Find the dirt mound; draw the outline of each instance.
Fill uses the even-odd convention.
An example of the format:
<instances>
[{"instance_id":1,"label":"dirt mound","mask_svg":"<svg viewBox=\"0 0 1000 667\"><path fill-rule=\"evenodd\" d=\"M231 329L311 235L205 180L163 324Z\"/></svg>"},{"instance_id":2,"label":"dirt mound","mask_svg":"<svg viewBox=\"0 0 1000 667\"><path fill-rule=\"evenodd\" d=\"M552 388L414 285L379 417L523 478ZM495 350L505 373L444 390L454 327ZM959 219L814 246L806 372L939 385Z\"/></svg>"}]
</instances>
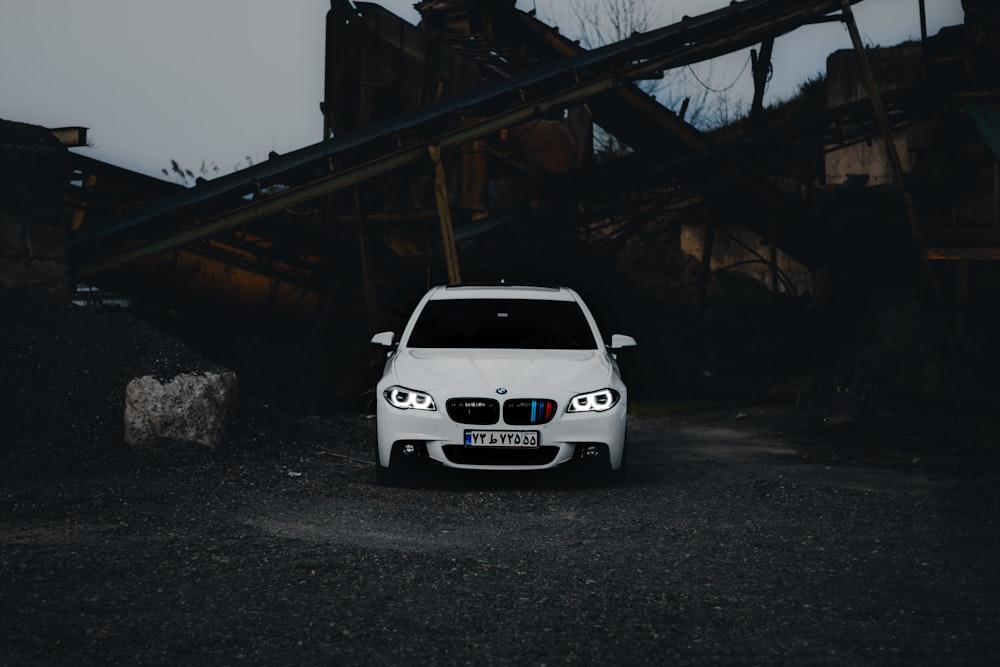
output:
<instances>
[{"instance_id":1,"label":"dirt mound","mask_svg":"<svg viewBox=\"0 0 1000 667\"><path fill-rule=\"evenodd\" d=\"M44 290L29 288L0 291L0 366L5 380L0 386L0 460L8 474L27 469L61 468L99 463L124 451L122 414L125 386L132 378L148 374L167 379L179 373L219 369L215 365L150 324L127 313L79 307Z\"/></svg>"}]
</instances>

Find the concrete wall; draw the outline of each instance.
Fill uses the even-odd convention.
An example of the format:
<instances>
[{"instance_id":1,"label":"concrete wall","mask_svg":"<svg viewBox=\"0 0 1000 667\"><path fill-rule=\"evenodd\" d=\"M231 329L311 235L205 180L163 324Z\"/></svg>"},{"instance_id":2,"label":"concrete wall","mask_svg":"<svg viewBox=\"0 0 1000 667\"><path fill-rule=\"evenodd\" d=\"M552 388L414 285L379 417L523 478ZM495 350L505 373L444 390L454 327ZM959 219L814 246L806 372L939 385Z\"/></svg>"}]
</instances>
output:
<instances>
[{"instance_id":1,"label":"concrete wall","mask_svg":"<svg viewBox=\"0 0 1000 667\"><path fill-rule=\"evenodd\" d=\"M728 271L744 275L770 289L772 282L771 266L759 259L770 260L770 246L760 237L752 232L736 226L728 226L725 234L717 230L713 237L711 270L715 271L734 265L738 265ZM797 294L803 294L812 291L812 276L807 268L779 250L777 254L777 265ZM700 262L704 251L705 229L703 225L684 224L681 229L680 244L683 253ZM784 292L788 291L784 285L779 285L779 291ZM752 249L756 255L747 250L747 246Z\"/></svg>"},{"instance_id":2,"label":"concrete wall","mask_svg":"<svg viewBox=\"0 0 1000 667\"><path fill-rule=\"evenodd\" d=\"M68 277L64 246L65 236L70 225L70 213L66 201L69 170L68 151L46 128L0 120L0 289L27 286L40 286L61 294L68 292Z\"/></svg>"},{"instance_id":3,"label":"concrete wall","mask_svg":"<svg viewBox=\"0 0 1000 667\"><path fill-rule=\"evenodd\" d=\"M825 156L827 185L841 185L851 176L866 176L869 186L894 184L894 174L883 142L879 137L870 144L863 143L829 153ZM918 82L923 76L920 43L910 42L895 47L868 49L867 56L880 92L891 90ZM854 50L841 50L830 55L827 60L827 106L832 108L867 97L867 91L863 83L859 58ZM904 171L910 172L914 159L907 135L907 131L894 134L896 148Z\"/></svg>"}]
</instances>

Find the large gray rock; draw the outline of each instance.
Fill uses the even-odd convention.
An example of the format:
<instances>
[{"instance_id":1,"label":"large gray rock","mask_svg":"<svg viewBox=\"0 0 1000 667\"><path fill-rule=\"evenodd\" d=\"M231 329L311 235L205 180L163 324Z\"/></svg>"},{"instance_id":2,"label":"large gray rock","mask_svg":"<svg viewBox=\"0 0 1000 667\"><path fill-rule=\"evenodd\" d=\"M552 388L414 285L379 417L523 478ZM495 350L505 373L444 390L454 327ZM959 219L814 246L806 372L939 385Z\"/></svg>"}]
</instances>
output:
<instances>
[{"instance_id":1,"label":"large gray rock","mask_svg":"<svg viewBox=\"0 0 1000 667\"><path fill-rule=\"evenodd\" d=\"M235 409L237 397L237 377L230 371L181 374L166 382L162 382L151 376L135 378L126 387L124 422L125 441L134 448L161 442L187 442L213 447L221 443L231 416Z\"/></svg>"}]
</instances>

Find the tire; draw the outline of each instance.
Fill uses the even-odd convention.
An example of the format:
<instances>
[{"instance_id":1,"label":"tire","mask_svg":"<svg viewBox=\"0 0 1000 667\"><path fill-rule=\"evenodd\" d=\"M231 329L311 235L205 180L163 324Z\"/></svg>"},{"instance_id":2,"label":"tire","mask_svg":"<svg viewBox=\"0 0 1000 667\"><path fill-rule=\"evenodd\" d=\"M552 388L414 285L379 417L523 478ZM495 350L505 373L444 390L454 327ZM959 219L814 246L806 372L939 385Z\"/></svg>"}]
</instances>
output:
<instances>
[{"instance_id":1,"label":"tire","mask_svg":"<svg viewBox=\"0 0 1000 667\"><path fill-rule=\"evenodd\" d=\"M622 485L626 482L628 473L628 445L627 440L623 443L622 457L620 465L617 470L612 468L610 460L603 461L601 465L595 466L586 472L586 476L590 484L600 487L605 487Z\"/></svg>"},{"instance_id":2,"label":"tire","mask_svg":"<svg viewBox=\"0 0 1000 667\"><path fill-rule=\"evenodd\" d=\"M398 483L398 471L394 470L389 467L384 467L376 460L374 472L375 483L382 486L392 486Z\"/></svg>"},{"instance_id":3,"label":"tire","mask_svg":"<svg viewBox=\"0 0 1000 667\"><path fill-rule=\"evenodd\" d=\"M378 441L377 428L373 443L374 465L374 480L377 485L392 485L394 482L395 472L388 467L381 465Z\"/></svg>"},{"instance_id":4,"label":"tire","mask_svg":"<svg viewBox=\"0 0 1000 667\"><path fill-rule=\"evenodd\" d=\"M609 472L607 480L609 484L624 484L628 477L628 449L629 451L627 436L623 444L622 456L619 469L615 470L609 468Z\"/></svg>"},{"instance_id":5,"label":"tire","mask_svg":"<svg viewBox=\"0 0 1000 667\"><path fill-rule=\"evenodd\" d=\"M392 467L390 461L390 465L386 466L381 465L378 443L377 433L374 442L374 479L376 484L382 486L394 486L398 485L404 480L405 476L399 465Z\"/></svg>"}]
</instances>

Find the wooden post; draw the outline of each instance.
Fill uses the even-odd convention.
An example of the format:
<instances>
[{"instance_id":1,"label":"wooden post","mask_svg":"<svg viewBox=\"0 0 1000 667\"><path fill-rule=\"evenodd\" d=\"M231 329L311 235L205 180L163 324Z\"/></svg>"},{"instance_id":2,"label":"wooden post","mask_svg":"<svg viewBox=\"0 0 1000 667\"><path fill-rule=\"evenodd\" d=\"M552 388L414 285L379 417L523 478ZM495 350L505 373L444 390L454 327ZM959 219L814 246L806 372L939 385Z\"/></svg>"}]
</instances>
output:
<instances>
[{"instance_id":1,"label":"wooden post","mask_svg":"<svg viewBox=\"0 0 1000 667\"><path fill-rule=\"evenodd\" d=\"M83 226L87 216L87 209L89 205L86 201L86 197L87 191L92 189L97 185L98 177L93 174L87 174L80 189L81 197L80 196L79 208L74 208L70 230L75 231L81 229Z\"/></svg>"},{"instance_id":2,"label":"wooden post","mask_svg":"<svg viewBox=\"0 0 1000 667\"><path fill-rule=\"evenodd\" d=\"M752 71L754 83L754 95L749 116L751 128L759 127L761 114L763 107L763 98L767 81L767 76L770 70L774 43L774 38L770 38L762 43L759 58L755 50L751 50L752 64Z\"/></svg>"},{"instance_id":3,"label":"wooden post","mask_svg":"<svg viewBox=\"0 0 1000 667\"><path fill-rule=\"evenodd\" d=\"M994 232L996 240L1000 241L1000 160L994 160L993 216L994 228Z\"/></svg>"},{"instance_id":4,"label":"wooden post","mask_svg":"<svg viewBox=\"0 0 1000 667\"><path fill-rule=\"evenodd\" d=\"M931 271L927 257L923 235L912 198L908 188L899 155L897 151L888 119L851 9L850 0L843 0L843 16L854 48L858 56L863 80L873 107L874 117L879 128L894 175L897 187L901 192L903 203L911 234L916 244L920 262L930 286L936 298L941 299L940 289Z\"/></svg>"},{"instance_id":5,"label":"wooden post","mask_svg":"<svg viewBox=\"0 0 1000 667\"><path fill-rule=\"evenodd\" d=\"M919 0L919 12L920 28L922 47L925 47L928 35L927 30L926 7L925 0Z\"/></svg>"},{"instance_id":6,"label":"wooden post","mask_svg":"<svg viewBox=\"0 0 1000 667\"><path fill-rule=\"evenodd\" d=\"M436 144L429 144L428 149L431 160L434 165L434 187L441 229L442 241L449 279L449 283L455 285L461 283L457 251L450 212L446 179L442 162L440 146Z\"/></svg>"},{"instance_id":7,"label":"wooden post","mask_svg":"<svg viewBox=\"0 0 1000 667\"><path fill-rule=\"evenodd\" d=\"M699 317L703 320L707 311L708 293L711 276L711 260L713 252L714 238L714 226L712 220L707 220L703 242L703 252L699 276L699 290L698 305Z\"/></svg>"},{"instance_id":8,"label":"wooden post","mask_svg":"<svg viewBox=\"0 0 1000 667\"><path fill-rule=\"evenodd\" d=\"M367 322L370 332L377 332L379 325L377 295L371 275L367 245L367 232L360 195L359 189L356 185L352 190L352 205L355 221L361 262L363 289L365 298Z\"/></svg>"},{"instance_id":9,"label":"wooden post","mask_svg":"<svg viewBox=\"0 0 1000 667\"><path fill-rule=\"evenodd\" d=\"M772 290L775 295L780 291L779 286L779 278L778 259L776 241L776 225L773 215L770 221L769 255L770 271L771 269Z\"/></svg>"}]
</instances>

